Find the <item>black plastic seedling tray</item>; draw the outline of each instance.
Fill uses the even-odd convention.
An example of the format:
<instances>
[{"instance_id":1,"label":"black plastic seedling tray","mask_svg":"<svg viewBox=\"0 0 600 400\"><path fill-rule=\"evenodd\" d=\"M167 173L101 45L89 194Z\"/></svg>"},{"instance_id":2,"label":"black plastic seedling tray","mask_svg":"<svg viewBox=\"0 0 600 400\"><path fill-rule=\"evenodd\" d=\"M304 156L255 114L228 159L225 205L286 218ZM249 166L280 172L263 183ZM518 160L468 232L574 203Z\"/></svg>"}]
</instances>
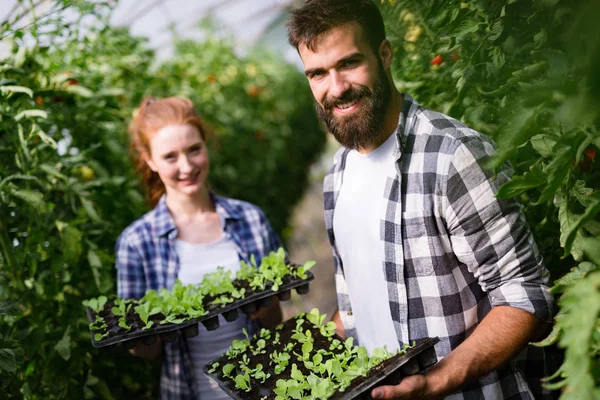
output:
<instances>
[{"instance_id":1,"label":"black plastic seedling tray","mask_svg":"<svg viewBox=\"0 0 600 400\"><path fill-rule=\"evenodd\" d=\"M372 399L370 392L374 387L384 385L396 385L406 376L414 375L425 370L437 362L437 358L434 346L440 339L436 337L434 338L428 338L417 341L416 345L408 350L403 354L392 358L383 362L372 369L367 377L360 377L354 378L363 380L358 384L350 388L343 392L338 392L328 399L333 400ZM209 373L212 363L208 363L203 368L203 373L217 383L222 390L235 400L248 400L248 397L243 397L238 394L234 387L219 379L218 373Z\"/></svg>"},{"instance_id":2,"label":"black plastic seedling tray","mask_svg":"<svg viewBox=\"0 0 600 400\"><path fill-rule=\"evenodd\" d=\"M256 293L210 312L206 315L177 324L158 325L147 330L131 332L114 336L97 341L93 338L97 331L91 330L92 345L97 348L122 343L128 347L134 347L140 339L146 345L153 344L159 335L164 342L172 342L176 340L180 330L183 336L190 337L198 335L198 323L202 323L209 331L217 329L219 325L218 317L221 313L226 321L231 322L238 318L238 309L247 314L251 314L259 308L268 306L276 295L280 301L290 300L292 288L301 296L309 292L309 282L313 280L314 276L311 271L306 271L307 278L295 280L281 285L278 291L274 292L268 287L263 291ZM86 313L89 323L94 322L95 318L92 310L87 306Z\"/></svg>"},{"instance_id":3,"label":"black plastic seedling tray","mask_svg":"<svg viewBox=\"0 0 600 400\"><path fill-rule=\"evenodd\" d=\"M416 346L410 349L380 370L371 375L365 380L347 392L338 393L329 399L334 400L372 399L370 392L375 386L388 385L396 385L406 376L414 375L425 370L437 362L437 357L435 352L434 345L439 342L439 337L428 338L418 342Z\"/></svg>"}]
</instances>

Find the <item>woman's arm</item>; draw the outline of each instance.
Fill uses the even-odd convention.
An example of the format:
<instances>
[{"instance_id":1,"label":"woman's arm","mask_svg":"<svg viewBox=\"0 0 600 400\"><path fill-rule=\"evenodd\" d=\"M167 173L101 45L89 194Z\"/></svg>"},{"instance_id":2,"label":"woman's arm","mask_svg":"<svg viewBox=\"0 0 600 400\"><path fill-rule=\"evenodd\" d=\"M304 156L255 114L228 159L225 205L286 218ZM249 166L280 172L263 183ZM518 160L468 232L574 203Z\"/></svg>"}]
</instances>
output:
<instances>
[{"instance_id":1,"label":"woman's arm","mask_svg":"<svg viewBox=\"0 0 600 400\"><path fill-rule=\"evenodd\" d=\"M146 285L143 264L143 260L137 248L131 242L139 243L141 240L133 240L131 236L137 233L125 231L117 240L116 253L117 283L117 295L121 298L139 298L143 296L146 289ZM133 348L128 351L133 355L148 360L156 359L162 352L162 342L159 336L157 340L153 345L146 345L140 342Z\"/></svg>"}]
</instances>

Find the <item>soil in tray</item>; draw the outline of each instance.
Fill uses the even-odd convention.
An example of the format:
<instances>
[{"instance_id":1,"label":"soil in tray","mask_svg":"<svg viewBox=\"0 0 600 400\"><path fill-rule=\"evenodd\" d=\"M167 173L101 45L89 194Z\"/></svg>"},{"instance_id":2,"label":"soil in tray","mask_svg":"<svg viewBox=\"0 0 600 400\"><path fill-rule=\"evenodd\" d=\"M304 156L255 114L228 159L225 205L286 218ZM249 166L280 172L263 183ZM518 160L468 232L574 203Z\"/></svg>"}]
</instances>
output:
<instances>
[{"instance_id":1,"label":"soil in tray","mask_svg":"<svg viewBox=\"0 0 600 400\"><path fill-rule=\"evenodd\" d=\"M132 333L140 332L145 325L138 315L134 310L134 307L139 304L134 300L127 300L128 304L132 304L126 315L126 323L131 329L127 329L119 325L120 316L112 314L112 308L115 306L114 301L107 301L103 310L99 314L104 320L107 326L104 330L94 330L94 333L104 334L108 331L108 336L104 337L103 340ZM257 292L251 288L249 283L245 280L240 280L237 279L232 282L236 289L245 289L244 299L263 291ZM202 303L204 308L208 313L219 310L225 306L221 304L211 304L218 296L205 296ZM153 321L153 326L146 331L150 333L159 327L170 326L174 324L160 324L161 321L165 319L165 315L159 313L149 317L149 320ZM283 285L294 281L291 276L282 277ZM96 319L96 313L92 310L92 319ZM269 287L264 291L271 291ZM184 317L184 315L179 315L178 318Z\"/></svg>"},{"instance_id":2,"label":"soil in tray","mask_svg":"<svg viewBox=\"0 0 600 400\"><path fill-rule=\"evenodd\" d=\"M286 380L291 379L292 364L296 364L297 369L306 377L312 372L305 367L304 361L298 359L302 354L302 343L297 342L292 336L296 327L296 319L290 319L275 329L270 331L270 338L266 340L266 346L263 354L253 354L251 349L230 358L225 354L217 360L218 366L213 363L206 364L205 371L212 371L212 377L221 381L221 385L244 400L258 400L275 399L276 395L273 391L278 380ZM316 326L305 320L302 326L305 330L310 330L313 340L313 349L310 354L310 360L316 354L319 349L323 349L330 353L344 354L343 340L336 335L329 337L324 336ZM237 374L242 372L238 366L243 362L245 356L249 361L246 365L251 369L255 369L260 363L263 367L263 371L271 376L263 382L252 377L250 379L250 391L238 389L233 379ZM388 358L370 369L366 376L358 376L352 380L350 385L342 392L338 390L328 398L333 399L344 395L389 365L395 362L398 357L402 357L404 353L399 353ZM286 352L290 355L289 363L283 372L276 374L274 369L277 364L269 358L275 352L279 353ZM229 378L223 374L223 367L228 364L232 364L236 366ZM342 343L342 349L329 350L334 338ZM296 343L290 352L283 349L290 343ZM322 365L334 355L328 354L323 356ZM252 345L256 349L256 344L260 337L255 337L252 341ZM279 343L274 343L277 333L279 334ZM326 371L323 376L328 376Z\"/></svg>"}]
</instances>

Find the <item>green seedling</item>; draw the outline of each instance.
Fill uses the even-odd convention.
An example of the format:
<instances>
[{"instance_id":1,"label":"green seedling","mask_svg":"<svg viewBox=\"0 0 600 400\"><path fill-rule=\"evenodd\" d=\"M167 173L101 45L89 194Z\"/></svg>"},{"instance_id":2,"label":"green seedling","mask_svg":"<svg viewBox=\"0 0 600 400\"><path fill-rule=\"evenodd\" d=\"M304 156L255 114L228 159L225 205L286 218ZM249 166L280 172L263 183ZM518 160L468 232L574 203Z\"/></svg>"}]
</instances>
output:
<instances>
[{"instance_id":1,"label":"green seedling","mask_svg":"<svg viewBox=\"0 0 600 400\"><path fill-rule=\"evenodd\" d=\"M94 339L97 343L98 342L107 337L108 337L109 333L107 332L103 334L97 333L94 335Z\"/></svg>"},{"instance_id":2,"label":"green seedling","mask_svg":"<svg viewBox=\"0 0 600 400\"><path fill-rule=\"evenodd\" d=\"M306 279L309 277L307 276L306 271L310 270L315 264L316 266L316 262L312 260L305 262L302 266L298 267L294 272L294 276L300 279Z\"/></svg>"},{"instance_id":3,"label":"green seedling","mask_svg":"<svg viewBox=\"0 0 600 400\"><path fill-rule=\"evenodd\" d=\"M242 374L240 374L235 376L234 380L236 388L241 389L247 392L251 391L250 380L250 375L246 373Z\"/></svg>"},{"instance_id":4,"label":"green seedling","mask_svg":"<svg viewBox=\"0 0 600 400\"><path fill-rule=\"evenodd\" d=\"M97 313L104 310L104 307L107 301L107 297L105 296L99 296L98 298L94 298L87 300L82 301L83 306L88 307Z\"/></svg>"},{"instance_id":5,"label":"green seedling","mask_svg":"<svg viewBox=\"0 0 600 400\"><path fill-rule=\"evenodd\" d=\"M232 375L231 377L231 372L235 369L235 365L233 364L227 364L223 366L222 371L223 372L223 376L233 379Z\"/></svg>"},{"instance_id":6,"label":"green seedling","mask_svg":"<svg viewBox=\"0 0 600 400\"><path fill-rule=\"evenodd\" d=\"M208 373L212 373L216 372L217 368L220 366L219 362L215 362L211 364L211 368L207 370Z\"/></svg>"},{"instance_id":7,"label":"green seedling","mask_svg":"<svg viewBox=\"0 0 600 400\"><path fill-rule=\"evenodd\" d=\"M265 354L266 352L265 348L266 346L266 342L264 339L260 339L256 341L256 345L252 350L252 354L254 355Z\"/></svg>"},{"instance_id":8,"label":"green seedling","mask_svg":"<svg viewBox=\"0 0 600 400\"><path fill-rule=\"evenodd\" d=\"M267 373L263 370L263 366L262 364L258 364L254 370L252 371L252 375L256 380L262 382L260 383L264 383L271 375Z\"/></svg>"},{"instance_id":9,"label":"green seedling","mask_svg":"<svg viewBox=\"0 0 600 400\"><path fill-rule=\"evenodd\" d=\"M270 358L273 362L277 364L276 366L275 364L274 370L275 374L279 374L284 371L288 364L290 359L291 358L289 354L284 352L280 353L276 351L274 351L274 352L270 354Z\"/></svg>"},{"instance_id":10,"label":"green seedling","mask_svg":"<svg viewBox=\"0 0 600 400\"><path fill-rule=\"evenodd\" d=\"M89 324L89 329L92 330L102 330L108 327L104 319L98 315L96 315L96 317L95 321Z\"/></svg>"},{"instance_id":11,"label":"green seedling","mask_svg":"<svg viewBox=\"0 0 600 400\"><path fill-rule=\"evenodd\" d=\"M159 314L161 311L159 307L151 308L151 303L144 303L133 308L136 313L137 313L144 324L142 330L146 330L152 327L153 321L149 320L149 317L153 315Z\"/></svg>"},{"instance_id":12,"label":"green seedling","mask_svg":"<svg viewBox=\"0 0 600 400\"><path fill-rule=\"evenodd\" d=\"M246 350L249 346L249 342L246 340L233 340L233 341L230 347L226 353L227 357L230 359L234 358L238 355L246 351Z\"/></svg>"},{"instance_id":13,"label":"green seedling","mask_svg":"<svg viewBox=\"0 0 600 400\"><path fill-rule=\"evenodd\" d=\"M260 338L267 340L268 340L271 338L271 334L270 330L262 328L261 327L260 335L259 333Z\"/></svg>"}]
</instances>

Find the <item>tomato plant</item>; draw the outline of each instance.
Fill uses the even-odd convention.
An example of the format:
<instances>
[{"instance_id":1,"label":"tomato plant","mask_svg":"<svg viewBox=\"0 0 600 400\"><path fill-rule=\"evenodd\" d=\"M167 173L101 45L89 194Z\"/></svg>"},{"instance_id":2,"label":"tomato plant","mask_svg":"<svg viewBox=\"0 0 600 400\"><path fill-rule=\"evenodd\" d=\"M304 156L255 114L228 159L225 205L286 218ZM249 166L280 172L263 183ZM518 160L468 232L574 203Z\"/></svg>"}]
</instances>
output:
<instances>
[{"instance_id":1,"label":"tomato plant","mask_svg":"<svg viewBox=\"0 0 600 400\"><path fill-rule=\"evenodd\" d=\"M427 1L383 0L381 6L390 38L395 50L394 78L399 88L411 93L420 103L464 121L474 128L492 137L498 144L498 155L489 161L488 167L494 168L506 161L511 161L515 173L513 181L502 187L497 196L519 198L555 285L552 290L559 295L555 329L544 345L556 343L565 351L565 361L548 386L562 390L561 399L594 398L600 389L600 379L598 375L600 347L598 298L600 294L598 279L600 260L600 170L594 156L600 145L600 110L598 106L600 83L597 67L600 61L600 27L597 22L600 6L597 1L533 0L446 2Z\"/></svg>"}]
</instances>

